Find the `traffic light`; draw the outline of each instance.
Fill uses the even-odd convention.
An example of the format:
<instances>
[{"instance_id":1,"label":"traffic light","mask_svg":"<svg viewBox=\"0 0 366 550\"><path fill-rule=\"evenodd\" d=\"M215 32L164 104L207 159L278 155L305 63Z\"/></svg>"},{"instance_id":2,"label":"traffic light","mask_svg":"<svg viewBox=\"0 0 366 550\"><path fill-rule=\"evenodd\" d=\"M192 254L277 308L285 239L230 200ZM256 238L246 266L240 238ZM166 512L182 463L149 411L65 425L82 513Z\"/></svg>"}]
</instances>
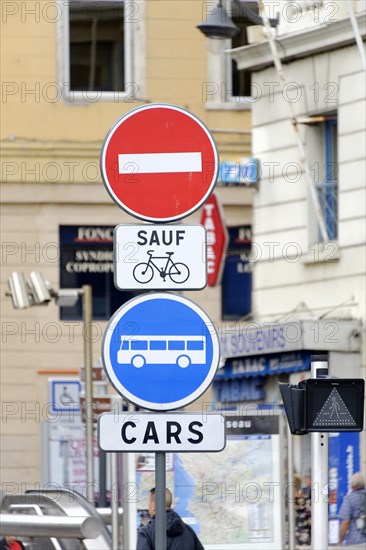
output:
<instances>
[{"instance_id":1,"label":"traffic light","mask_svg":"<svg viewBox=\"0 0 366 550\"><path fill-rule=\"evenodd\" d=\"M312 432L343 432L362 431L363 427L364 405L364 379L346 379L328 378L320 379L308 379L306 382L306 408L305 412L306 426L307 431Z\"/></svg>"},{"instance_id":2,"label":"traffic light","mask_svg":"<svg viewBox=\"0 0 366 550\"><path fill-rule=\"evenodd\" d=\"M286 414L291 433L297 435L303 435L307 433L305 426L305 384L303 380L297 385L298 386L284 383L279 383L280 390L285 409Z\"/></svg>"},{"instance_id":3,"label":"traffic light","mask_svg":"<svg viewBox=\"0 0 366 550\"><path fill-rule=\"evenodd\" d=\"M291 433L297 435L303 435L309 432L343 432L362 431L363 427L364 407L364 387L365 383L363 379L345 379L327 377L323 378L311 378L300 382L297 386L281 383L279 385Z\"/></svg>"}]
</instances>

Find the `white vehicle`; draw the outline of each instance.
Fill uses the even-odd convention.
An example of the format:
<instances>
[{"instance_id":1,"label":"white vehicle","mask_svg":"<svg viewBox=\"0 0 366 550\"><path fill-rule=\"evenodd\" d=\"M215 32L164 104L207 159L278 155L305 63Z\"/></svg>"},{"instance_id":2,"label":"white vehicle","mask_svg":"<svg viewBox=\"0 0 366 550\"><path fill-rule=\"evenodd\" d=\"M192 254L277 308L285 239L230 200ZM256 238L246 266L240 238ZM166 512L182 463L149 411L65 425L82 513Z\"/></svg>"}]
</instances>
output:
<instances>
[{"instance_id":1,"label":"white vehicle","mask_svg":"<svg viewBox=\"0 0 366 550\"><path fill-rule=\"evenodd\" d=\"M117 362L120 364L127 364L131 363L135 368L140 368L146 364L176 364L182 368L188 367L191 363L196 364L206 364L206 336L174 335L164 336L160 335L156 336L135 335L137 336L126 335L122 335L120 349L117 353Z\"/></svg>"}]
</instances>

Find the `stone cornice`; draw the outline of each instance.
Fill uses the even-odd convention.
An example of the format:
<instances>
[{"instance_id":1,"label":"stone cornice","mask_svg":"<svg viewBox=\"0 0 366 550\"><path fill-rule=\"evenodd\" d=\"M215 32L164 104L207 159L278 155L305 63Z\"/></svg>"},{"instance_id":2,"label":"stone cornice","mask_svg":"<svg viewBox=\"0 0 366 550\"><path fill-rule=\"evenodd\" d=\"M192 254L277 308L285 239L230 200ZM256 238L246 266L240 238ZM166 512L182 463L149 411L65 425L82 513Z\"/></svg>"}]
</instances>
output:
<instances>
[{"instance_id":1,"label":"stone cornice","mask_svg":"<svg viewBox=\"0 0 366 550\"><path fill-rule=\"evenodd\" d=\"M355 38L350 20L346 18L333 23L323 24L308 28L298 32L281 36L275 39L280 46L279 50L282 62L287 63L301 58L308 57L315 54L337 49L351 44L355 44ZM263 42L229 50L226 50L237 63L239 70L247 70L258 71L273 65L272 53L268 42ZM365 12L356 15L357 21L362 38L365 40L366 34L366 21Z\"/></svg>"}]
</instances>

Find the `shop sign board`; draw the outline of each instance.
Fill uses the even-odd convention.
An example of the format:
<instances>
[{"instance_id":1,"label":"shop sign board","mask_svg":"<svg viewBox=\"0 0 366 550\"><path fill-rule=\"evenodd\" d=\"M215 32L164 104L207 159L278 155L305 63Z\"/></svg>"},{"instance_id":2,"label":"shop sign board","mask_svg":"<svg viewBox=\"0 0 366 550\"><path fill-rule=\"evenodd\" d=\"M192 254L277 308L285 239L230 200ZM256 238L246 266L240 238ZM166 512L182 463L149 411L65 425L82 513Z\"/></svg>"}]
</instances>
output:
<instances>
[{"instance_id":1,"label":"shop sign board","mask_svg":"<svg viewBox=\"0 0 366 550\"><path fill-rule=\"evenodd\" d=\"M207 234L207 260L208 282L208 286L214 286L220 283L227 246L229 238L227 230L222 213L219 201L216 195L212 194L206 201L203 207L200 223L206 228Z\"/></svg>"}]
</instances>

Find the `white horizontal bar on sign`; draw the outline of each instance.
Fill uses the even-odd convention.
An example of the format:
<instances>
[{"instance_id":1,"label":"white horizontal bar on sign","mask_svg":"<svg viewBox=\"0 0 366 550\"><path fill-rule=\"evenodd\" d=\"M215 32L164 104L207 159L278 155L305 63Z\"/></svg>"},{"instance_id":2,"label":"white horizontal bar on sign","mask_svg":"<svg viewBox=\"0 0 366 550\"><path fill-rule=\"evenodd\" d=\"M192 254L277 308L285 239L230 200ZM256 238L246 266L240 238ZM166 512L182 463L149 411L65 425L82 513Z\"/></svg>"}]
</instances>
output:
<instances>
[{"instance_id":1,"label":"white horizontal bar on sign","mask_svg":"<svg viewBox=\"0 0 366 550\"><path fill-rule=\"evenodd\" d=\"M186 153L157 153L135 154L118 154L119 170L119 174L154 173L170 173L193 172L202 172L202 156L200 152L190 152Z\"/></svg>"}]
</instances>

